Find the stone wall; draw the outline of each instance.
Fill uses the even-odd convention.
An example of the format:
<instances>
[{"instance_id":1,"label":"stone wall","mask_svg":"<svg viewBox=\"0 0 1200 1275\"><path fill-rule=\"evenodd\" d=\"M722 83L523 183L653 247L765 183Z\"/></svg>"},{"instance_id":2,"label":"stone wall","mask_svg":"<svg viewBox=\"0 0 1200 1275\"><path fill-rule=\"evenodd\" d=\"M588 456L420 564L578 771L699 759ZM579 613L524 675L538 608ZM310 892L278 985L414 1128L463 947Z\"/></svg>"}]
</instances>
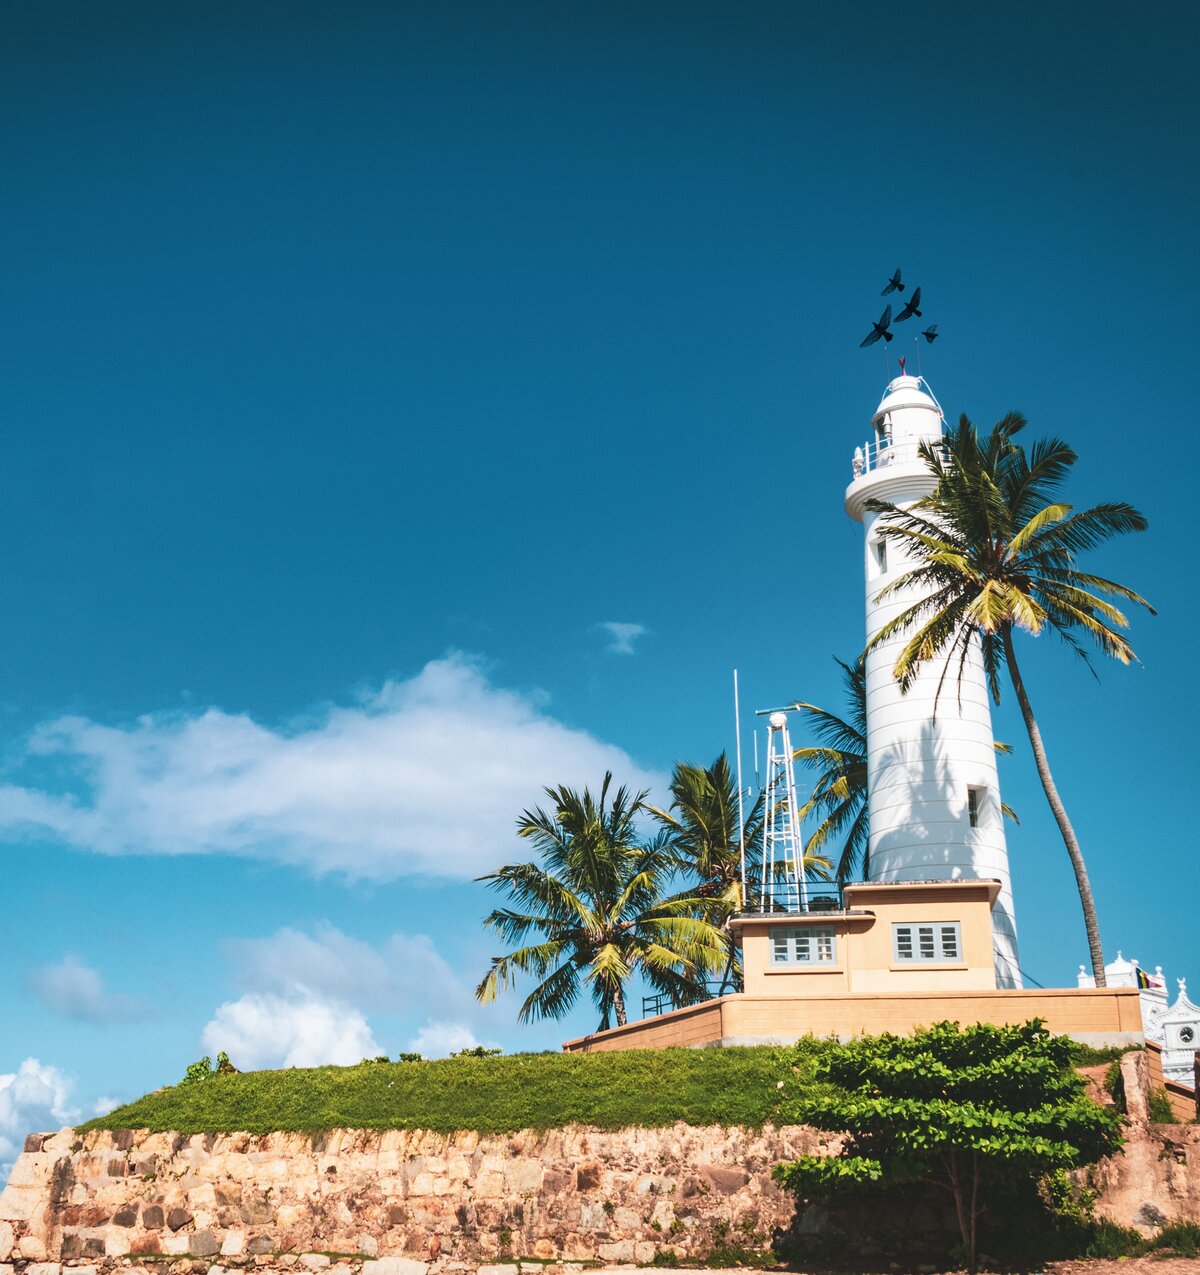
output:
<instances>
[{"instance_id":1,"label":"stone wall","mask_svg":"<svg viewBox=\"0 0 1200 1275\"><path fill-rule=\"evenodd\" d=\"M823 1135L801 1128L747 1130L679 1126L606 1132L579 1128L501 1136L339 1130L315 1137L295 1134L189 1136L129 1131L32 1135L0 1199L0 1259L94 1261L105 1258L189 1255L218 1262L316 1250L461 1262L471 1266L524 1255L550 1261L649 1262L666 1251L683 1261L725 1244L761 1248L792 1219L793 1203L769 1178L775 1163L818 1148Z\"/></svg>"},{"instance_id":2,"label":"stone wall","mask_svg":"<svg viewBox=\"0 0 1200 1275\"><path fill-rule=\"evenodd\" d=\"M122 1131L31 1135L0 1198L0 1275L62 1275L57 1263L73 1264L78 1275L168 1267L175 1272L254 1266L304 1275L330 1264L322 1254L344 1254L329 1275L447 1275L527 1257L551 1264L550 1275L580 1263L645 1264L667 1253L684 1266L722 1247L765 1248L795 1222L798 1235L821 1233L822 1211L808 1208L796 1220L793 1200L770 1181L772 1166L800 1154L830 1150L828 1136L800 1127L754 1130L676 1127L606 1131L579 1128L498 1136L337 1130L323 1135L185 1135ZM1164 1221L1200 1217L1200 1125L1155 1125L1149 1122L1150 1063L1144 1051L1122 1059L1129 1122L1125 1152L1094 1169L1101 1216L1151 1232ZM1106 1101L1096 1068L1094 1094Z\"/></svg>"}]
</instances>

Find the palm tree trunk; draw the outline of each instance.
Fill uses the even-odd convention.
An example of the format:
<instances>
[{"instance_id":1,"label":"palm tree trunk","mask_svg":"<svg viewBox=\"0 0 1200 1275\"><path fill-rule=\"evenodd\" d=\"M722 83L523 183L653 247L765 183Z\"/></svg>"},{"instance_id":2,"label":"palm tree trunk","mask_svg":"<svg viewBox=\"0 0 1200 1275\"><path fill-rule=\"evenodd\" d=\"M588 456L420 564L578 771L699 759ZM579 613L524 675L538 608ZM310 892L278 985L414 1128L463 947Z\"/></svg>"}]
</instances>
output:
<instances>
[{"instance_id":1,"label":"palm tree trunk","mask_svg":"<svg viewBox=\"0 0 1200 1275\"><path fill-rule=\"evenodd\" d=\"M1005 627L1003 639L1006 662L1034 755L1035 763L1046 797L1063 839L1074 871L1083 912L1094 979L1097 987L1106 987L1103 951L1094 901L1084 859L1076 836L1052 777L1041 736L1016 659L1011 628Z\"/></svg>"},{"instance_id":2,"label":"palm tree trunk","mask_svg":"<svg viewBox=\"0 0 1200 1275\"><path fill-rule=\"evenodd\" d=\"M617 1022L617 1026L622 1027L627 1025L627 1015L623 987L618 982L613 991L613 1001Z\"/></svg>"}]
</instances>

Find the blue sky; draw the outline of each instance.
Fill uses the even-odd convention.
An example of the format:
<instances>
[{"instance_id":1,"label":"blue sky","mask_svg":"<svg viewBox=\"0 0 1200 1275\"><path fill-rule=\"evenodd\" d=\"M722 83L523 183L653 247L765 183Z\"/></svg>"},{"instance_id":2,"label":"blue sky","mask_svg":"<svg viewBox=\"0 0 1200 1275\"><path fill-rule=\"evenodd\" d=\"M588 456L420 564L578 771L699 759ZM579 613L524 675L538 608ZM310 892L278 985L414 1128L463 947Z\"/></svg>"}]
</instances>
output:
<instances>
[{"instance_id":1,"label":"blue sky","mask_svg":"<svg viewBox=\"0 0 1200 1275\"><path fill-rule=\"evenodd\" d=\"M478 926L492 899L470 878L521 853L511 822L548 782L598 783L606 765L630 783L659 784L677 758L705 762L731 744L730 669L739 666L748 707L797 697L837 705L837 668L863 641L859 530L841 510L850 461L889 373L881 349L859 350L888 274L900 264L943 334L922 365L943 406L986 425L1014 407L1080 450L1071 498L1131 500L1152 525L1092 564L1149 595L1161 613L1134 621L1141 666L1089 674L1049 640L1026 644L1027 674L1059 782L1091 865L1107 947L1200 979L1194 919L1195 676L1179 660L1198 615L1189 584L1195 535L1179 478L1192 465L1196 294L1200 291L1191 6L927 6L754 4L474 5L10 4L0 45L0 158L6 192L0 316L0 586L2 590L0 1024L0 1157L25 1131L171 1081L222 1037L260 1066L362 1047L443 1049L464 1041L548 1049L594 1025L587 1007L564 1023L517 1028L515 994L484 1010L469 995L495 947ZM1038 791L1018 718L1006 701L996 731L1017 745L1000 782L1024 821L1009 836L1024 966L1041 983L1068 983L1087 952L1066 858Z\"/></svg>"}]
</instances>

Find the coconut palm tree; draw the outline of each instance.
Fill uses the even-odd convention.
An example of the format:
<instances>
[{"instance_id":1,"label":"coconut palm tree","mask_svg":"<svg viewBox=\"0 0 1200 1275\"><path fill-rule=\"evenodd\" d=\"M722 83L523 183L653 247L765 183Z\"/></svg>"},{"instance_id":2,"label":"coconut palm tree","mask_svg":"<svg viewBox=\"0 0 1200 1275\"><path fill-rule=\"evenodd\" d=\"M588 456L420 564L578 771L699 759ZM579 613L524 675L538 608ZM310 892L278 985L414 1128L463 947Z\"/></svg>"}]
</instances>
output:
<instances>
[{"instance_id":1,"label":"coconut palm tree","mask_svg":"<svg viewBox=\"0 0 1200 1275\"><path fill-rule=\"evenodd\" d=\"M837 858L836 879L841 886L857 878L868 879L870 871L867 752L865 655L860 655L852 666L834 658L842 671L846 695L847 719L808 703L798 701L794 707L800 710L818 738L823 741L820 746L795 749L794 758L817 773L810 798L802 810L802 816L824 816L808 843L808 853L819 852L831 839L846 834ZM1016 813L1005 803L1001 803L1002 814L1019 823ZM1011 754L1010 744L994 741L997 753Z\"/></svg>"},{"instance_id":2,"label":"coconut palm tree","mask_svg":"<svg viewBox=\"0 0 1200 1275\"><path fill-rule=\"evenodd\" d=\"M1078 457L1063 441L1051 438L1034 443L1028 453L1015 439L1027 422L1016 413L1004 417L982 440L965 415L943 441L922 447L922 456L937 484L933 492L906 510L882 501L869 502L867 508L884 515L879 532L918 564L880 592L881 598L911 590L920 597L874 635L868 650L897 634L911 634L893 669L903 689L911 686L920 668L936 656L945 656L939 688L952 673L957 679L972 649L979 648L993 700L1000 702L1000 664L1006 668L1023 717L1041 782L1070 858L1080 895L1096 985L1105 986L1102 948L1092 892L1079 842L1053 780L1042 737L1017 660L1015 632L1055 632L1088 663L1087 641L1126 665L1136 656L1122 633L1129 621L1111 598L1154 609L1133 589L1077 568L1077 556L1114 536L1146 529L1146 518L1129 504L1108 502L1080 511L1054 497Z\"/></svg>"},{"instance_id":3,"label":"coconut palm tree","mask_svg":"<svg viewBox=\"0 0 1200 1275\"><path fill-rule=\"evenodd\" d=\"M581 794L565 786L545 790L552 803L552 814L540 808L525 811L517 821L518 834L534 844L542 861L509 865L478 878L508 892L520 910L497 908L483 922L510 943L520 943L533 933L539 940L492 959L491 968L476 989L476 997L486 1004L521 973L539 980L522 1005L517 1019L559 1018L569 1011L586 985L600 1013L600 1030L627 1023L625 984L637 970L655 990L684 1005L706 997L706 976L721 969L727 951L722 932L706 918L706 901L694 895L667 896L678 863L663 834L648 841L640 839L636 823L645 810L645 792L633 795L622 785L610 799L611 773L606 774L597 800L586 787Z\"/></svg>"},{"instance_id":4,"label":"coconut palm tree","mask_svg":"<svg viewBox=\"0 0 1200 1275\"><path fill-rule=\"evenodd\" d=\"M843 886L860 872L864 879L870 870L867 793L866 685L865 656L860 655L853 665L836 660L843 673L848 720L804 701L795 704L822 744L796 749L793 758L817 773L810 798L801 811L802 818L812 814L824 816L808 843L809 852L819 851L835 837L842 841L837 859L836 881Z\"/></svg>"},{"instance_id":5,"label":"coconut palm tree","mask_svg":"<svg viewBox=\"0 0 1200 1275\"><path fill-rule=\"evenodd\" d=\"M703 900L705 917L724 931L727 955L718 991L741 990L741 970L732 936L727 928L729 919L744 908L742 854L744 845L748 892L752 894L760 863L763 826L763 799L761 794L745 814L740 830L737 786L724 751L708 768L682 763L675 764L670 789L673 800L668 810L647 806L660 825L681 872L691 879L685 893Z\"/></svg>"}]
</instances>

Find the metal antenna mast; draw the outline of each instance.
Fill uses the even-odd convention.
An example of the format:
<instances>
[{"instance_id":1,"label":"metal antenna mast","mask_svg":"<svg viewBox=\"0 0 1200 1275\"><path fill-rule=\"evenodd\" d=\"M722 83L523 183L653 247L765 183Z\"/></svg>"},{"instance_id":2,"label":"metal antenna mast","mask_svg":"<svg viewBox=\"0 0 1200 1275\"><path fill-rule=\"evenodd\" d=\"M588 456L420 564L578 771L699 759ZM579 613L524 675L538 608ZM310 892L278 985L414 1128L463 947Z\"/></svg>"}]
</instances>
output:
<instances>
[{"instance_id":1,"label":"metal antenna mast","mask_svg":"<svg viewBox=\"0 0 1200 1275\"><path fill-rule=\"evenodd\" d=\"M798 893L800 910L808 911L808 893L794 769L794 762L786 710L762 710L758 715L768 715L768 720L763 857L762 910L767 910L768 881L782 883L790 904Z\"/></svg>"}]
</instances>

